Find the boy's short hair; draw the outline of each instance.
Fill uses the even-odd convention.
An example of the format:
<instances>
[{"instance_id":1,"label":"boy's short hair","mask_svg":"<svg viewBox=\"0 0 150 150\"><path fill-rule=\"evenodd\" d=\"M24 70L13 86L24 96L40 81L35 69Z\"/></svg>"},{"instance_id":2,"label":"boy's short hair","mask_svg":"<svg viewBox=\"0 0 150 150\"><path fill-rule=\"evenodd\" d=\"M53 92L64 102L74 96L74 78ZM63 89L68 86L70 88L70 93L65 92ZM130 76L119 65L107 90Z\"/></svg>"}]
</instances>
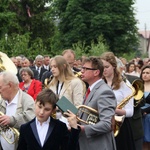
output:
<instances>
[{"instance_id":1,"label":"boy's short hair","mask_svg":"<svg viewBox=\"0 0 150 150\"><path fill-rule=\"evenodd\" d=\"M50 103L54 109L55 107L56 109L56 104L58 100L58 96L50 89L46 89L48 88L44 89L37 95L36 102L38 102L42 105L45 106L45 103Z\"/></svg>"}]
</instances>

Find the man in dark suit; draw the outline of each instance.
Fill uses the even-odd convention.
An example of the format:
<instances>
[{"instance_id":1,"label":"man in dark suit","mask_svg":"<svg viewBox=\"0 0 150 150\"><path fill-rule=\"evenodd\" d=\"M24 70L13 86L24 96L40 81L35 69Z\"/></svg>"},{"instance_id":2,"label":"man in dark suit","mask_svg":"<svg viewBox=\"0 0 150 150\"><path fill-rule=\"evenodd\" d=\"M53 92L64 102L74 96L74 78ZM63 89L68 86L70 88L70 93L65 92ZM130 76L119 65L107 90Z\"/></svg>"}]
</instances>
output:
<instances>
[{"instance_id":1,"label":"man in dark suit","mask_svg":"<svg viewBox=\"0 0 150 150\"><path fill-rule=\"evenodd\" d=\"M35 110L36 118L35 118L31 121L21 126L20 131L20 135L17 150L51 150L49 149L56 150L76 150L76 146L78 142L78 137L80 130L77 125L76 115L75 115L70 111L64 113L68 116L68 121L71 128L70 132L68 130L65 123L62 122L58 120L52 118L51 115L55 109L57 100L57 96L54 94L52 90L48 89L44 89L42 92L41 91L37 97L37 99L35 105Z\"/></svg>"},{"instance_id":2,"label":"man in dark suit","mask_svg":"<svg viewBox=\"0 0 150 150\"><path fill-rule=\"evenodd\" d=\"M90 123L87 125L83 123L81 123L81 132L79 138L79 146L80 150L116 150L116 147L114 138L114 134L112 130L112 119L115 114L115 111L117 103L115 96L111 88L106 84L102 78L103 70L103 66L102 61L95 57L85 58L81 71L82 75L82 80L87 82L89 84L90 92L88 96L86 95L87 98L84 101L84 105L85 105L94 109L97 110L98 114L98 116L97 114L98 119L94 124L90 124ZM88 115L85 110L85 112L80 112L80 118L87 121ZM92 110L91 113L92 115Z\"/></svg>"},{"instance_id":3,"label":"man in dark suit","mask_svg":"<svg viewBox=\"0 0 150 150\"><path fill-rule=\"evenodd\" d=\"M37 55L35 59L35 65L30 68L33 69L33 68L37 70L39 74L39 79L41 82L41 80L43 73L47 71L48 70L43 67L43 63L44 57L41 55Z\"/></svg>"},{"instance_id":4,"label":"man in dark suit","mask_svg":"<svg viewBox=\"0 0 150 150\"><path fill-rule=\"evenodd\" d=\"M50 57L48 55L44 55L43 67L47 70L50 71Z\"/></svg>"}]
</instances>

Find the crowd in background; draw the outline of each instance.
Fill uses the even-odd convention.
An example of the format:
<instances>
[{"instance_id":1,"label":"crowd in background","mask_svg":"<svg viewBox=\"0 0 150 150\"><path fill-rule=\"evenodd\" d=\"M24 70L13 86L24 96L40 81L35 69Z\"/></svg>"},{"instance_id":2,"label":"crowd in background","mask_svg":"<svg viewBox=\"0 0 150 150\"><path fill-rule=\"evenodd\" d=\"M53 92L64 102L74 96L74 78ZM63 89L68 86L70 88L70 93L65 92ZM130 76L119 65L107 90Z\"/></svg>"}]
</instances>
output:
<instances>
[{"instance_id":1,"label":"crowd in background","mask_svg":"<svg viewBox=\"0 0 150 150\"><path fill-rule=\"evenodd\" d=\"M125 119L124 124L121 129L120 134L116 139L116 146L118 150L122 147L122 143L128 142L128 147L123 149L137 150L141 150L142 146L144 150L150 149L150 87L150 58L140 58L138 57L128 61L124 58L115 56L112 52L107 52L96 58L97 58L102 60L104 67L104 73L100 79L102 78L113 91L117 100L117 106L121 100L125 99L127 96L132 94L130 90L123 81L128 80L131 86L134 80L130 81L130 77L141 80L144 85L144 94L142 98L141 103L138 107L134 108L134 98L132 98L127 105L123 108L121 112L119 108L115 110L115 113L121 115L125 115ZM81 81L81 74L84 74L86 70L90 69L97 70L94 68L83 67L90 62L94 63L93 60L88 61L86 56L76 59L75 52L72 50L64 50L61 56L55 56L51 58L49 55L37 55L33 61L25 56L15 56L11 58L11 59L17 68L18 72L17 75L19 81L19 85L20 89L28 94L35 100L36 100L38 94L45 88L49 88L60 98L65 95L75 106L81 105L83 103L85 92L90 83L89 80ZM68 125L67 121L58 110L56 114L58 119L62 120L64 122ZM135 145L133 147L131 141L134 141ZM123 93L123 96L119 95L119 93ZM128 135L131 133L132 131L132 135ZM82 150L82 146L79 148ZM138 120L140 122L135 122Z\"/></svg>"}]
</instances>

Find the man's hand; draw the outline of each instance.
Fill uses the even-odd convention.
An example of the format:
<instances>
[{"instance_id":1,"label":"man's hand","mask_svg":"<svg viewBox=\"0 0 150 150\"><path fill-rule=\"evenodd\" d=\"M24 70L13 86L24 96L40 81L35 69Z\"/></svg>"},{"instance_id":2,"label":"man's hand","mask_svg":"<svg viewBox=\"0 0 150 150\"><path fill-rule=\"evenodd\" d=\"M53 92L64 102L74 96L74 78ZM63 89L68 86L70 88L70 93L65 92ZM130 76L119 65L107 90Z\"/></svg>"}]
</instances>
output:
<instances>
[{"instance_id":1,"label":"man's hand","mask_svg":"<svg viewBox=\"0 0 150 150\"><path fill-rule=\"evenodd\" d=\"M10 116L5 115L1 115L0 118L0 125L5 126L10 124Z\"/></svg>"},{"instance_id":2,"label":"man's hand","mask_svg":"<svg viewBox=\"0 0 150 150\"><path fill-rule=\"evenodd\" d=\"M77 120L76 115L69 110L66 111L68 112L64 112L64 115L67 116L67 119L70 127L77 129Z\"/></svg>"}]
</instances>

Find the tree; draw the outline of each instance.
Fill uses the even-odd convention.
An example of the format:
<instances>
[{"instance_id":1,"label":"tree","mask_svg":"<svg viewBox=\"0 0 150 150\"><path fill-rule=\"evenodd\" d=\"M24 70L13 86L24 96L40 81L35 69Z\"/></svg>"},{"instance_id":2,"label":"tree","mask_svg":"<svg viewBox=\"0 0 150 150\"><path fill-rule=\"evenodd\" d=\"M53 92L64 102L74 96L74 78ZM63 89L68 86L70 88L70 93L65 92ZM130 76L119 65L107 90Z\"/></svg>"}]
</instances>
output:
<instances>
[{"instance_id":1,"label":"tree","mask_svg":"<svg viewBox=\"0 0 150 150\"><path fill-rule=\"evenodd\" d=\"M1 38L5 36L5 34L8 34L12 32L12 30L18 30L19 27L17 22L16 13L14 13L14 12L10 10L11 1L5 0L3 0L1 3L0 8L1 12L0 10L0 25L1 23L0 30L0 36Z\"/></svg>"},{"instance_id":2,"label":"tree","mask_svg":"<svg viewBox=\"0 0 150 150\"><path fill-rule=\"evenodd\" d=\"M0 19L1 28L0 36L1 40L0 41L3 45L1 45L1 50L8 53L10 56L20 54L26 54L23 52L28 52L28 56L30 53L34 55L47 53L51 53L51 41L52 37L54 34L54 28L55 30L54 22L51 17L50 15L51 9L51 7L46 7L45 4L49 2L51 2L51 0L43 0L45 1L37 0L3 0L1 3L0 10L1 8ZM8 40L6 43L5 38L5 34L9 35L8 36ZM20 39L20 42L19 42L14 39ZM23 46L23 42L24 40L25 44ZM15 45L10 45L13 43Z\"/></svg>"},{"instance_id":3,"label":"tree","mask_svg":"<svg viewBox=\"0 0 150 150\"><path fill-rule=\"evenodd\" d=\"M134 17L134 13L132 5L134 4L134 0L79 0L56 0L54 5L55 9L55 15L60 22L58 25L59 36L57 36L57 40L59 40L61 44L61 49L65 48L72 47L72 44L76 43L79 41L85 41L85 45L90 45L91 41L97 42L98 37L102 34L110 48L114 53L125 53L130 51L135 50L138 44L137 36L137 32L136 21Z\"/></svg>"}]
</instances>

